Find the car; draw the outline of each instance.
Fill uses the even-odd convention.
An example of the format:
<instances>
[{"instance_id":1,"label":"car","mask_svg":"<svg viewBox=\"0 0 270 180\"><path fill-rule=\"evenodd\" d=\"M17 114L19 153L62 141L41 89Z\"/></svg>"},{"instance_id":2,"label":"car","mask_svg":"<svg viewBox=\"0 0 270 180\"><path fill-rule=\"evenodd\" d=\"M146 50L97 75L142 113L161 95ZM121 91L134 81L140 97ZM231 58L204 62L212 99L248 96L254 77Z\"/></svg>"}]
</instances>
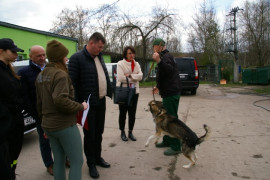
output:
<instances>
[{"instance_id":1,"label":"car","mask_svg":"<svg viewBox=\"0 0 270 180\"><path fill-rule=\"evenodd\" d=\"M24 120L24 134L27 134L31 132L36 130L36 120L31 116L24 110L22 110L22 112ZM16 61L13 63L13 67L14 67L16 73L22 68L28 66L29 64L29 60L24 60L20 61Z\"/></svg>"},{"instance_id":2,"label":"car","mask_svg":"<svg viewBox=\"0 0 270 180\"><path fill-rule=\"evenodd\" d=\"M197 61L192 57L177 57L176 59L175 57L175 62L176 62L178 66L179 74L181 81L181 90L182 92L187 91L191 91L189 92L193 95L195 95L199 86L199 73L197 65Z\"/></svg>"}]
</instances>

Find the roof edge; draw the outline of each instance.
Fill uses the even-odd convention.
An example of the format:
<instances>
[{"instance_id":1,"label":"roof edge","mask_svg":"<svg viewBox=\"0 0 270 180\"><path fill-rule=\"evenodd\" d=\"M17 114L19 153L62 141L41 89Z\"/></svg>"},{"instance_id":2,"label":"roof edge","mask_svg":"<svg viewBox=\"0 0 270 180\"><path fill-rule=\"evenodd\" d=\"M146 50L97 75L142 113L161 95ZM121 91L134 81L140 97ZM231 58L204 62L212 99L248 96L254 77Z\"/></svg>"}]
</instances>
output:
<instances>
[{"instance_id":1,"label":"roof edge","mask_svg":"<svg viewBox=\"0 0 270 180\"><path fill-rule=\"evenodd\" d=\"M20 26L13 24L1 21L0 22L0 26L1 26L17 29L25 31L27 31L40 34L56 37L70 40L77 42L78 42L78 39L76 38L74 38L66 36L53 33L45 31L38 30L34 29L21 26Z\"/></svg>"}]
</instances>

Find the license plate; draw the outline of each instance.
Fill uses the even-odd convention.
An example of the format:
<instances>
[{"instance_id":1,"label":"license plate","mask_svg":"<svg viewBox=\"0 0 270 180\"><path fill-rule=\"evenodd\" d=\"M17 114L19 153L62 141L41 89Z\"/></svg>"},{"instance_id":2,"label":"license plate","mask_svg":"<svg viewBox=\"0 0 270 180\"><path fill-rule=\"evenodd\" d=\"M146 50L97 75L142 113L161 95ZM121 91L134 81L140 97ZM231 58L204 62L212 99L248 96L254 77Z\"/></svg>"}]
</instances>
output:
<instances>
[{"instance_id":1,"label":"license plate","mask_svg":"<svg viewBox=\"0 0 270 180\"><path fill-rule=\"evenodd\" d=\"M180 78L183 79L185 78L185 75L180 75Z\"/></svg>"},{"instance_id":2,"label":"license plate","mask_svg":"<svg viewBox=\"0 0 270 180\"><path fill-rule=\"evenodd\" d=\"M29 116L30 117L24 117L24 124L25 126L35 123L35 119L33 117Z\"/></svg>"}]
</instances>

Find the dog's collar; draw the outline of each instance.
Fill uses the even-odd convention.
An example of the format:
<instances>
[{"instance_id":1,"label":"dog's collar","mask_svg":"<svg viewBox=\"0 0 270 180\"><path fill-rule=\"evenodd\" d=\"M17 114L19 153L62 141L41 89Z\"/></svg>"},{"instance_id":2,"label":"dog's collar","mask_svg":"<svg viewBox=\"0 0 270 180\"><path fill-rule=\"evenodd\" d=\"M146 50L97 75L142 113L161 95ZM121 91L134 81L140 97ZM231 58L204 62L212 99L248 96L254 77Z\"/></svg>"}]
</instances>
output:
<instances>
[{"instance_id":1,"label":"dog's collar","mask_svg":"<svg viewBox=\"0 0 270 180\"><path fill-rule=\"evenodd\" d=\"M156 114L155 118L160 115L162 114L162 110L160 110L158 114Z\"/></svg>"}]
</instances>

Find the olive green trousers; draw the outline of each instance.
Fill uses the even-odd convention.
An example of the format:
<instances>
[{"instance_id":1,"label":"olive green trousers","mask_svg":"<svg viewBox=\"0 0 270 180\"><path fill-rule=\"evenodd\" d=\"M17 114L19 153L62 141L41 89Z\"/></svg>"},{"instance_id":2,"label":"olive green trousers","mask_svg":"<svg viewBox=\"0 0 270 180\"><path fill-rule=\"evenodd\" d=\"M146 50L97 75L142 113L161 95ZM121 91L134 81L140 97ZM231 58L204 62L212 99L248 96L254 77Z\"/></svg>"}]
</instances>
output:
<instances>
[{"instance_id":1,"label":"olive green trousers","mask_svg":"<svg viewBox=\"0 0 270 180\"><path fill-rule=\"evenodd\" d=\"M168 114L172 115L178 118L178 110L180 98L180 95L174 95L169 97L163 98L163 105L166 110ZM181 149L181 143L179 139L170 137L171 136L165 135L163 138L163 143L167 146L168 146L175 151L180 151Z\"/></svg>"}]
</instances>

